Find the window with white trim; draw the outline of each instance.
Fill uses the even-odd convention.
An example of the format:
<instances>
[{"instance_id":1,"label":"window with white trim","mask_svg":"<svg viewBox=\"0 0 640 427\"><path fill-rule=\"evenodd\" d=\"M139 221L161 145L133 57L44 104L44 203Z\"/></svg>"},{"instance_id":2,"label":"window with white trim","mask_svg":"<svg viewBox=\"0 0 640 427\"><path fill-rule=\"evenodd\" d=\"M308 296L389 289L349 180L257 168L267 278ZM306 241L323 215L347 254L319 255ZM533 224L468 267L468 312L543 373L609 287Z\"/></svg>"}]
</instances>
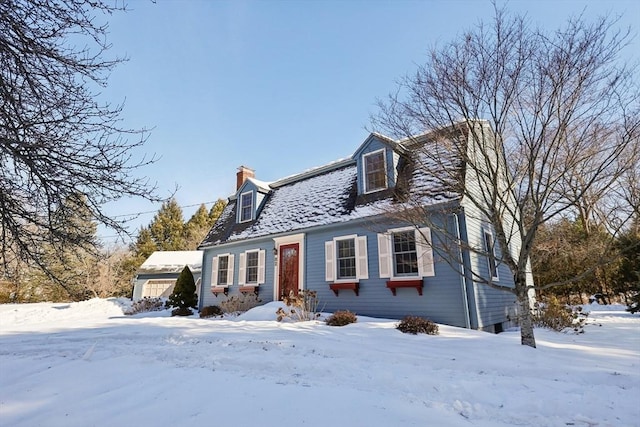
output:
<instances>
[{"instance_id":1,"label":"window with white trim","mask_svg":"<svg viewBox=\"0 0 640 427\"><path fill-rule=\"evenodd\" d=\"M394 229L378 235L379 274L381 278L388 278L397 279L423 277L434 276L433 251L431 244L431 233L428 227L417 229L412 227L410 228Z\"/></svg>"},{"instance_id":2,"label":"window with white trim","mask_svg":"<svg viewBox=\"0 0 640 427\"><path fill-rule=\"evenodd\" d=\"M491 280L496 281L499 279L498 274L497 261L495 251L495 245L494 241L493 236L487 229L483 229L483 234L484 248L487 255L487 259L488 271L491 277Z\"/></svg>"},{"instance_id":3,"label":"window with white trim","mask_svg":"<svg viewBox=\"0 0 640 427\"><path fill-rule=\"evenodd\" d=\"M258 252L248 252L246 256L246 278L245 283L250 284L257 283L258 275Z\"/></svg>"},{"instance_id":4,"label":"window with white trim","mask_svg":"<svg viewBox=\"0 0 640 427\"><path fill-rule=\"evenodd\" d=\"M344 239L336 241L336 253L337 275L337 279L352 279L356 277L356 250L355 239Z\"/></svg>"},{"instance_id":5,"label":"window with white trim","mask_svg":"<svg viewBox=\"0 0 640 427\"><path fill-rule=\"evenodd\" d=\"M241 194L240 199L240 205L239 222L245 222L253 220L253 192L246 192Z\"/></svg>"},{"instance_id":6,"label":"window with white trim","mask_svg":"<svg viewBox=\"0 0 640 427\"><path fill-rule=\"evenodd\" d=\"M239 285L258 285L265 282L265 268L266 250L249 250L240 254L239 278L238 281Z\"/></svg>"},{"instance_id":7,"label":"window with white trim","mask_svg":"<svg viewBox=\"0 0 640 427\"><path fill-rule=\"evenodd\" d=\"M234 254L224 254L213 257L212 261L212 265L211 286L228 286L233 284L234 258Z\"/></svg>"},{"instance_id":8,"label":"window with white trim","mask_svg":"<svg viewBox=\"0 0 640 427\"><path fill-rule=\"evenodd\" d=\"M325 277L326 281L347 282L358 282L360 279L368 279L367 239L366 236L349 235L337 237L330 241L325 241Z\"/></svg>"},{"instance_id":9,"label":"window with white trim","mask_svg":"<svg viewBox=\"0 0 640 427\"><path fill-rule=\"evenodd\" d=\"M218 279L216 285L226 285L228 280L228 267L229 255L223 256L218 257Z\"/></svg>"},{"instance_id":10,"label":"window with white trim","mask_svg":"<svg viewBox=\"0 0 640 427\"><path fill-rule=\"evenodd\" d=\"M397 232L392 234L393 262L394 277L418 276L418 267L416 247L416 241L415 234L413 230Z\"/></svg>"},{"instance_id":11,"label":"window with white trim","mask_svg":"<svg viewBox=\"0 0 640 427\"><path fill-rule=\"evenodd\" d=\"M364 192L367 193L378 191L387 188L387 177L385 153L385 149L383 149L368 153L363 155Z\"/></svg>"}]
</instances>

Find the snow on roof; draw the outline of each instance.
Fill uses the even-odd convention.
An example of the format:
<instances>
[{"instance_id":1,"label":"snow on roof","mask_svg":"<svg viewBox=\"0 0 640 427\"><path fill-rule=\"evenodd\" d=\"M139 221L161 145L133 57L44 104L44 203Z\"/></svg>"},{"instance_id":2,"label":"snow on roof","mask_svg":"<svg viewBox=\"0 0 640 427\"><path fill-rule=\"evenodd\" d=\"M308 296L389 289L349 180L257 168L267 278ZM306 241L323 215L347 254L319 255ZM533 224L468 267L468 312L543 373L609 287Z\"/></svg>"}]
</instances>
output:
<instances>
[{"instance_id":1,"label":"snow on roof","mask_svg":"<svg viewBox=\"0 0 640 427\"><path fill-rule=\"evenodd\" d=\"M351 155L350 157L342 158L336 160L320 166L310 168L300 173L283 177L270 184L273 188L285 185L292 182L297 181L315 175L331 170L339 168L353 162Z\"/></svg>"},{"instance_id":2,"label":"snow on roof","mask_svg":"<svg viewBox=\"0 0 640 427\"><path fill-rule=\"evenodd\" d=\"M179 273L185 266L189 266L192 272L201 272L203 251L157 251L152 253L138 269L138 273Z\"/></svg>"},{"instance_id":3,"label":"snow on roof","mask_svg":"<svg viewBox=\"0 0 640 427\"><path fill-rule=\"evenodd\" d=\"M200 246L202 248L227 242L261 237L381 215L388 213L391 205L398 202L392 189L369 195L359 196L357 189L357 168L356 159L346 158L284 178L269 184L271 189L254 222L236 224L236 203L231 201L226 207L218 220ZM454 191L454 182L447 178L454 176L451 169L444 172L443 168L457 167L453 158L436 161L432 158L422 156L418 153L414 160L406 160L407 167L400 171L408 182L410 193L416 194L423 205L434 205L459 199L460 195Z\"/></svg>"},{"instance_id":4,"label":"snow on roof","mask_svg":"<svg viewBox=\"0 0 640 427\"><path fill-rule=\"evenodd\" d=\"M267 192L271 189L270 188L271 183L269 182L262 181L252 177L250 177L246 180L253 183L260 189Z\"/></svg>"},{"instance_id":5,"label":"snow on roof","mask_svg":"<svg viewBox=\"0 0 640 427\"><path fill-rule=\"evenodd\" d=\"M284 232L347 220L347 214L354 208L349 206L352 190L356 177L356 166L352 166L309 177L309 178L289 183L278 188L267 202L254 225L228 238L233 240Z\"/></svg>"}]
</instances>

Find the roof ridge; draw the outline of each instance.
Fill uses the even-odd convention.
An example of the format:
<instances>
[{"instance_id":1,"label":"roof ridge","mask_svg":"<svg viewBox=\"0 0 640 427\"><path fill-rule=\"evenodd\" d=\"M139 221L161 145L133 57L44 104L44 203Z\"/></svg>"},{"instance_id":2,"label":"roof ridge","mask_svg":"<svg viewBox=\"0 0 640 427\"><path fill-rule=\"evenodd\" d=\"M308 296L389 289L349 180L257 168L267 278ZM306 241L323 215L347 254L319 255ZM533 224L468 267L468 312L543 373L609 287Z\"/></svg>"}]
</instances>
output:
<instances>
[{"instance_id":1,"label":"roof ridge","mask_svg":"<svg viewBox=\"0 0 640 427\"><path fill-rule=\"evenodd\" d=\"M322 173L337 169L348 165L356 161L350 155L349 157L341 158L320 166L310 168L300 173L287 176L270 183L270 188L277 188L287 184L318 175Z\"/></svg>"}]
</instances>

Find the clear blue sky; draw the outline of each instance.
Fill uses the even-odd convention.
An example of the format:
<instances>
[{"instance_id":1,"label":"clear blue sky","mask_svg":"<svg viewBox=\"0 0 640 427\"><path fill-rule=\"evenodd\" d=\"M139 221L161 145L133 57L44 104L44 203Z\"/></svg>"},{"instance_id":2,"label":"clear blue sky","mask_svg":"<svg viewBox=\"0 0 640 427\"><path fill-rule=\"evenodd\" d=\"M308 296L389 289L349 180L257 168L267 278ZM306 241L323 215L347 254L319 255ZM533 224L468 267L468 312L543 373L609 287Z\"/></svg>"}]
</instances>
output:
<instances>
[{"instance_id":1,"label":"clear blue sky","mask_svg":"<svg viewBox=\"0 0 640 427\"><path fill-rule=\"evenodd\" d=\"M129 0L130 12L109 17L111 53L130 57L113 72L101 96L115 103L124 101L123 124L134 128L154 127L143 150L161 157L157 163L138 171L158 184L160 195L167 196L178 186L175 198L183 207L225 198L235 191L236 167L245 165L255 169L257 178L267 182L348 156L366 139L370 113L375 113L375 101L394 90L396 80L424 61L428 47L447 42L482 20L489 21L494 13L490 1L390 1L376 0L254 1L162 0ZM587 19L608 13L622 16L620 23L638 32L640 19L640 1L510 1L508 10L527 14L533 24L554 30L570 16L584 12ZM122 200L107 207L111 215L157 210L160 205L138 200ZM132 231L151 222L153 214L144 214L130 224ZM185 221L197 207L184 207ZM632 46L639 51L638 34ZM102 229L102 236L114 234Z\"/></svg>"}]
</instances>

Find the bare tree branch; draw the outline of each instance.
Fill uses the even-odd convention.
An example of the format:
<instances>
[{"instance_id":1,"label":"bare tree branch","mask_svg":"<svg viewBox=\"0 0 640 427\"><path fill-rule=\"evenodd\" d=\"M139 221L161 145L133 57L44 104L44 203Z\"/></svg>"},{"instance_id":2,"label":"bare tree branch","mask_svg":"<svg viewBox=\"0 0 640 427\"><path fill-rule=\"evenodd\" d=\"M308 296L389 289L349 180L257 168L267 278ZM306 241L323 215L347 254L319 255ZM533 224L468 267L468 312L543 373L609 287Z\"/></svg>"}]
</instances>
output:
<instances>
[{"instance_id":1,"label":"bare tree branch","mask_svg":"<svg viewBox=\"0 0 640 427\"><path fill-rule=\"evenodd\" d=\"M379 103L379 113L372 118L373 127L400 140L411 140L431 129L454 129L445 137L432 139L419 150L419 160L435 166L442 185L459 194L466 215L491 226L497 246L502 248L498 262L509 267L516 285L509 289L518 299L523 344L535 346L530 316L529 297L534 287L531 277L530 256L540 225L572 213L590 220L614 219L608 226L612 238L630 223L633 212L638 213L638 190L628 184L638 173L639 90L634 68L620 62L620 56L630 39L628 31L616 31L617 20L605 16L590 24L579 17L569 19L564 27L552 33L528 27L524 17L511 15L497 7L492 25L482 24L445 46L433 48L425 64L400 82L398 91ZM408 203L399 215L397 206L389 214L412 224L433 226L423 211L417 216L420 194L413 194L414 203ZM452 173L449 156L442 156L443 149L462 162L464 173ZM463 250L490 257L484 248L457 241ZM503 289L475 272L465 274L476 282ZM459 248L445 255L453 265L459 262ZM443 229L448 242L457 242L451 230Z\"/></svg>"},{"instance_id":2,"label":"bare tree branch","mask_svg":"<svg viewBox=\"0 0 640 427\"><path fill-rule=\"evenodd\" d=\"M98 23L106 16L125 9L116 2L77 0L0 0L0 127L0 216L1 252L4 274L9 274L10 260L15 258L40 265L42 258L41 248L46 241L61 246L96 243L76 229L56 227L54 217L63 206L64 200L79 194L84 196L92 217L98 222L120 231L125 231L122 222L106 215L102 207L107 202L126 197L142 197L156 201L154 186L145 178L136 176L140 168L154 161L154 157L135 160L135 156L147 138L146 130L127 129L121 126L122 106L99 102L96 90L106 86L109 73L123 58L108 59L107 26Z\"/></svg>"}]
</instances>

